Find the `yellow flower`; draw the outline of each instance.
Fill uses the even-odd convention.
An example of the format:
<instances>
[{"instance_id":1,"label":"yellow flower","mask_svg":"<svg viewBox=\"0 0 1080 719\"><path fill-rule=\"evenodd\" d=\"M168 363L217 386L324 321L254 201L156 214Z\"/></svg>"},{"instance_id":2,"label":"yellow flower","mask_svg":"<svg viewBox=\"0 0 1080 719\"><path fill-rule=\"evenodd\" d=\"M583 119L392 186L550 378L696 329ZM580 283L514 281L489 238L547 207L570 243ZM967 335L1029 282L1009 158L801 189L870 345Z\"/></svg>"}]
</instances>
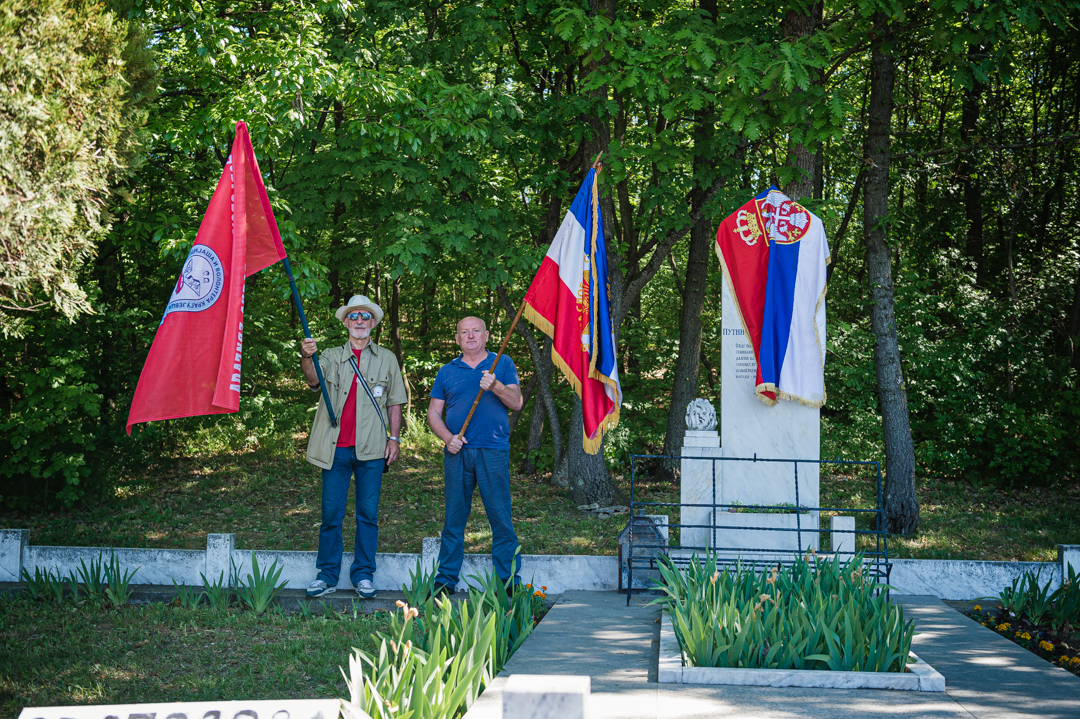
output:
<instances>
[{"instance_id":1,"label":"yellow flower","mask_svg":"<svg viewBox=\"0 0 1080 719\"><path fill-rule=\"evenodd\" d=\"M1069 662L1069 657L1066 655L1061 655L1059 659L1059 662L1063 664L1068 664Z\"/></svg>"},{"instance_id":2,"label":"yellow flower","mask_svg":"<svg viewBox=\"0 0 1080 719\"><path fill-rule=\"evenodd\" d=\"M985 627L987 626L987 623L985 622L981 622L981 625Z\"/></svg>"},{"instance_id":3,"label":"yellow flower","mask_svg":"<svg viewBox=\"0 0 1080 719\"><path fill-rule=\"evenodd\" d=\"M1053 651L1054 647L1055 646L1051 643L1044 640L1039 642L1039 646L1045 651Z\"/></svg>"},{"instance_id":4,"label":"yellow flower","mask_svg":"<svg viewBox=\"0 0 1080 719\"><path fill-rule=\"evenodd\" d=\"M547 591L547 587L546 585L542 585L541 588L541 590L545 592Z\"/></svg>"},{"instance_id":5,"label":"yellow flower","mask_svg":"<svg viewBox=\"0 0 1080 719\"><path fill-rule=\"evenodd\" d=\"M1020 639L1027 640L1032 639L1029 633L1017 631L1014 636Z\"/></svg>"},{"instance_id":6,"label":"yellow flower","mask_svg":"<svg viewBox=\"0 0 1080 719\"><path fill-rule=\"evenodd\" d=\"M1080 656L1076 657L1074 657L1070 659L1070 663L1075 666L1080 666Z\"/></svg>"},{"instance_id":7,"label":"yellow flower","mask_svg":"<svg viewBox=\"0 0 1080 719\"><path fill-rule=\"evenodd\" d=\"M997 625L996 630L1004 632L1009 630L1011 625L1008 623L1004 623Z\"/></svg>"},{"instance_id":8,"label":"yellow flower","mask_svg":"<svg viewBox=\"0 0 1080 719\"><path fill-rule=\"evenodd\" d=\"M983 610L982 609L981 605L976 604L975 606L974 604L973 610L977 612L981 612Z\"/></svg>"}]
</instances>

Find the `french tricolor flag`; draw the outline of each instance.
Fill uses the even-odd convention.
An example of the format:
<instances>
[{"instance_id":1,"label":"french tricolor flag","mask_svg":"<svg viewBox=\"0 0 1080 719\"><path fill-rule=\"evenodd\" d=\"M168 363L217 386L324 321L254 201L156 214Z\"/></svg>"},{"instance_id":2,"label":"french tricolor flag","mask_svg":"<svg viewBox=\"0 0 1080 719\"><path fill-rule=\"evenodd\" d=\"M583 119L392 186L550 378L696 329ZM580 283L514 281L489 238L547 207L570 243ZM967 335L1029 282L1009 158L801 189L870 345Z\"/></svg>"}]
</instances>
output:
<instances>
[{"instance_id":1,"label":"french tricolor flag","mask_svg":"<svg viewBox=\"0 0 1080 719\"><path fill-rule=\"evenodd\" d=\"M747 336L752 344L758 365L755 394L768 405L775 405L778 399L796 401L811 407L821 407L826 401L823 377L826 320L825 307L826 271L830 254L821 219L783 194L779 189L772 187L741 207L723 221L716 235L717 253Z\"/></svg>"},{"instance_id":2,"label":"french tricolor flag","mask_svg":"<svg viewBox=\"0 0 1080 719\"><path fill-rule=\"evenodd\" d=\"M601 447L603 435L618 424L621 393L616 360L616 348L609 305L607 261L602 218L598 205L596 170L592 169L588 174L553 241L525 297L524 316L553 340L552 359L582 399L584 419L583 449L594 455Z\"/></svg>"}]
</instances>

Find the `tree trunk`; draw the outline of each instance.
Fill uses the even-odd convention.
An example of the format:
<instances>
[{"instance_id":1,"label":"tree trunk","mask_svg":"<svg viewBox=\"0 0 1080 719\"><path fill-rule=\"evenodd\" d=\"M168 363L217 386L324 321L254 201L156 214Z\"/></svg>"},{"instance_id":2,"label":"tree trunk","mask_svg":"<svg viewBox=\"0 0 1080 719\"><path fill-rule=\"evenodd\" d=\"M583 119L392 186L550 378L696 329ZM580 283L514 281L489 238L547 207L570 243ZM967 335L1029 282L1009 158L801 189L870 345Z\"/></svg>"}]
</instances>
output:
<instances>
[{"instance_id":1,"label":"tree trunk","mask_svg":"<svg viewBox=\"0 0 1080 719\"><path fill-rule=\"evenodd\" d=\"M548 416L550 420L553 445L555 466L558 467L562 454L563 442L562 431L551 390L551 378L553 366L551 358L552 339L547 338L542 350L529 323L519 321L515 329L525 340L530 352L538 378L538 388ZM498 286L496 293L507 312L516 312L516 308L510 303L504 287Z\"/></svg>"},{"instance_id":2,"label":"tree trunk","mask_svg":"<svg viewBox=\"0 0 1080 719\"><path fill-rule=\"evenodd\" d=\"M879 38L872 51L866 151L869 166L864 197L864 235L871 302L871 327L875 337L874 356L880 410L882 415L886 465L884 500L885 530L891 533L908 535L918 528L919 511L915 489L915 460L894 310L894 297L887 231L891 118L893 103L894 63L891 53L893 38L886 13L874 13L874 23Z\"/></svg>"},{"instance_id":3,"label":"tree trunk","mask_svg":"<svg viewBox=\"0 0 1080 719\"><path fill-rule=\"evenodd\" d=\"M602 449L595 456L585 452L582 444L583 412L581 399L575 395L569 426L571 429L566 452L556 470L555 475L566 479L554 482L560 486L568 486L574 502L580 505L596 503L605 506L617 503L625 504L627 499L624 493L615 486L604 462Z\"/></svg>"},{"instance_id":4,"label":"tree trunk","mask_svg":"<svg viewBox=\"0 0 1080 719\"><path fill-rule=\"evenodd\" d=\"M536 473L538 467L536 461L536 454L542 448L544 423L546 414L546 410L541 398L538 394L535 400L530 423L526 454L521 464L521 473L527 475Z\"/></svg>"},{"instance_id":5,"label":"tree trunk","mask_svg":"<svg viewBox=\"0 0 1080 719\"><path fill-rule=\"evenodd\" d=\"M401 434L405 431L408 416L411 410L412 388L404 370L403 353L400 324L400 302L401 280L400 276L393 280L390 307L390 337L394 353L403 377L407 392L407 400L406 411L402 416Z\"/></svg>"},{"instance_id":6,"label":"tree trunk","mask_svg":"<svg viewBox=\"0 0 1080 719\"><path fill-rule=\"evenodd\" d=\"M342 241L342 229L338 225L345 208L343 203L337 202L334 207L330 243L330 257L339 257L341 253ZM344 292L341 286L339 269L336 264L327 275L330 287L330 312L332 313L348 299L344 297Z\"/></svg>"},{"instance_id":7,"label":"tree trunk","mask_svg":"<svg viewBox=\"0 0 1080 719\"><path fill-rule=\"evenodd\" d=\"M814 185L817 148L812 149L802 142L789 138L787 165L798 169L796 174L784 189L785 194L793 200L812 196ZM805 13L800 9L794 8L787 11L781 23L782 35L785 41L794 41L811 35L822 19L823 4L819 2L808 7L809 12ZM808 121L803 128L807 133L812 129ZM793 95L802 94L803 90L795 89Z\"/></svg>"},{"instance_id":8,"label":"tree trunk","mask_svg":"<svg viewBox=\"0 0 1080 719\"><path fill-rule=\"evenodd\" d=\"M1068 352L1070 361L1075 367L1080 354L1076 347L1077 342L1080 341L1080 269L1078 273L1074 287L1074 296L1070 314L1068 329Z\"/></svg>"},{"instance_id":9,"label":"tree trunk","mask_svg":"<svg viewBox=\"0 0 1080 719\"><path fill-rule=\"evenodd\" d=\"M596 454L587 454L582 447L583 415L580 397L576 397L569 424L567 450L553 474L553 483L562 486L569 486L575 500L581 505L595 502L610 504L614 499L616 490L604 460L603 446ZM615 208L610 195L601 195L598 203L604 224L604 235L598 241L604 241L608 252L608 281L609 305L613 316L617 314L621 303L622 275L618 257L609 250L616 246L614 234ZM587 162L591 162L599 152L609 150L610 132L606 117L600 117L597 112L588 112L587 119L593 131L593 137L585 143ZM614 18L614 0L590 0L590 15ZM607 101L609 90L607 84L596 89L593 94L598 101L597 108ZM608 61L606 53L600 62L592 61L586 64L584 75L587 77Z\"/></svg>"},{"instance_id":10,"label":"tree trunk","mask_svg":"<svg viewBox=\"0 0 1080 719\"><path fill-rule=\"evenodd\" d=\"M681 289L683 300L680 320L679 350L677 355L663 454L670 456L678 455L681 451L686 432L685 413L688 405L698 395L698 378L702 333L701 314L704 304L713 239L712 220L702 216L691 228L685 283ZM710 168L713 108L709 106L697 112L694 165L695 186L691 193L691 210L700 211L708 183L706 174ZM715 15L715 2L709 8L703 3L701 8ZM674 473L676 463L672 461L668 469Z\"/></svg>"},{"instance_id":11,"label":"tree trunk","mask_svg":"<svg viewBox=\"0 0 1080 719\"><path fill-rule=\"evenodd\" d=\"M966 237L966 255L974 262L976 269L976 284L981 287L985 287L987 281L984 254L984 222L981 193L981 184L973 163L976 157L976 153L961 153L960 165L957 171L963 190L967 230ZM975 140L975 134L982 98L983 84L976 80L972 88L965 91L961 115L960 137L962 146L970 146ZM969 61L973 61L975 56L984 52L983 46L970 46L969 51Z\"/></svg>"}]
</instances>

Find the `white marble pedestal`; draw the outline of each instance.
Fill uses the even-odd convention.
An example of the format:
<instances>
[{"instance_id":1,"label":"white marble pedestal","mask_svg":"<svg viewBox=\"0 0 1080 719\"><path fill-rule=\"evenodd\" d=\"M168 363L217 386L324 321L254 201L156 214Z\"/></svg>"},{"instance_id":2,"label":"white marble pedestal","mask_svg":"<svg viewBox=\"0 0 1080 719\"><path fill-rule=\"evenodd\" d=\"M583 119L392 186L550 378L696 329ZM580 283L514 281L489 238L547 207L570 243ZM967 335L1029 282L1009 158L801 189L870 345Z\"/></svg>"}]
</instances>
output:
<instances>
[{"instance_id":1,"label":"white marble pedestal","mask_svg":"<svg viewBox=\"0 0 1080 719\"><path fill-rule=\"evenodd\" d=\"M681 547L709 547L712 532L709 527L714 504L720 503L722 494L721 485L721 462L712 460L721 456L719 433L715 430L693 430L687 429L682 450L680 491L681 521L682 526L680 543ZM710 505L699 507L687 507L688 504ZM700 525L694 528L686 525Z\"/></svg>"}]
</instances>

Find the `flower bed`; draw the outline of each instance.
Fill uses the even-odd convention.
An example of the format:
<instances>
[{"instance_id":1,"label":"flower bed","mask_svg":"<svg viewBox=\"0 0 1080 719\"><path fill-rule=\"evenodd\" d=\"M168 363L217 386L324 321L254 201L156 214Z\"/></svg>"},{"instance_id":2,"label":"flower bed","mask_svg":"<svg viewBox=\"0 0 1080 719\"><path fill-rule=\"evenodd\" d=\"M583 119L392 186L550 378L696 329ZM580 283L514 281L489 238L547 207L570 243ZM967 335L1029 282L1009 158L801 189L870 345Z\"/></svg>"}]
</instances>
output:
<instances>
[{"instance_id":1,"label":"flower bed","mask_svg":"<svg viewBox=\"0 0 1080 719\"><path fill-rule=\"evenodd\" d=\"M1077 575L1070 569L1069 576L1059 588L1051 593L1049 582L1040 585L1038 575L1027 573L1002 592L993 606L976 604L972 610L966 613L969 617L1043 658L1075 674L1080 675L1080 586Z\"/></svg>"},{"instance_id":2,"label":"flower bed","mask_svg":"<svg viewBox=\"0 0 1080 719\"><path fill-rule=\"evenodd\" d=\"M409 588L404 588L408 602L398 602L400 613L392 613L388 633L377 633L378 650L374 655L355 648L349 662L348 683L351 697L340 706L345 719L391 719L398 716L457 717L466 711L530 634L539 618L547 610L544 592L522 584L510 589L492 574L470 578L479 581L480 588L470 588L468 599L457 601L434 596L435 572L424 572L418 563Z\"/></svg>"},{"instance_id":3,"label":"flower bed","mask_svg":"<svg viewBox=\"0 0 1080 719\"><path fill-rule=\"evenodd\" d=\"M861 554L842 564L838 558L826 559L797 556L791 565L760 573L745 567L718 571L716 554L701 561L693 560L683 572L666 560L661 565L663 597L654 601L668 612L687 667L707 667L884 672L905 672L914 631L914 621L904 619L902 606L894 604L881 592L882 587L864 576Z\"/></svg>"}]
</instances>

